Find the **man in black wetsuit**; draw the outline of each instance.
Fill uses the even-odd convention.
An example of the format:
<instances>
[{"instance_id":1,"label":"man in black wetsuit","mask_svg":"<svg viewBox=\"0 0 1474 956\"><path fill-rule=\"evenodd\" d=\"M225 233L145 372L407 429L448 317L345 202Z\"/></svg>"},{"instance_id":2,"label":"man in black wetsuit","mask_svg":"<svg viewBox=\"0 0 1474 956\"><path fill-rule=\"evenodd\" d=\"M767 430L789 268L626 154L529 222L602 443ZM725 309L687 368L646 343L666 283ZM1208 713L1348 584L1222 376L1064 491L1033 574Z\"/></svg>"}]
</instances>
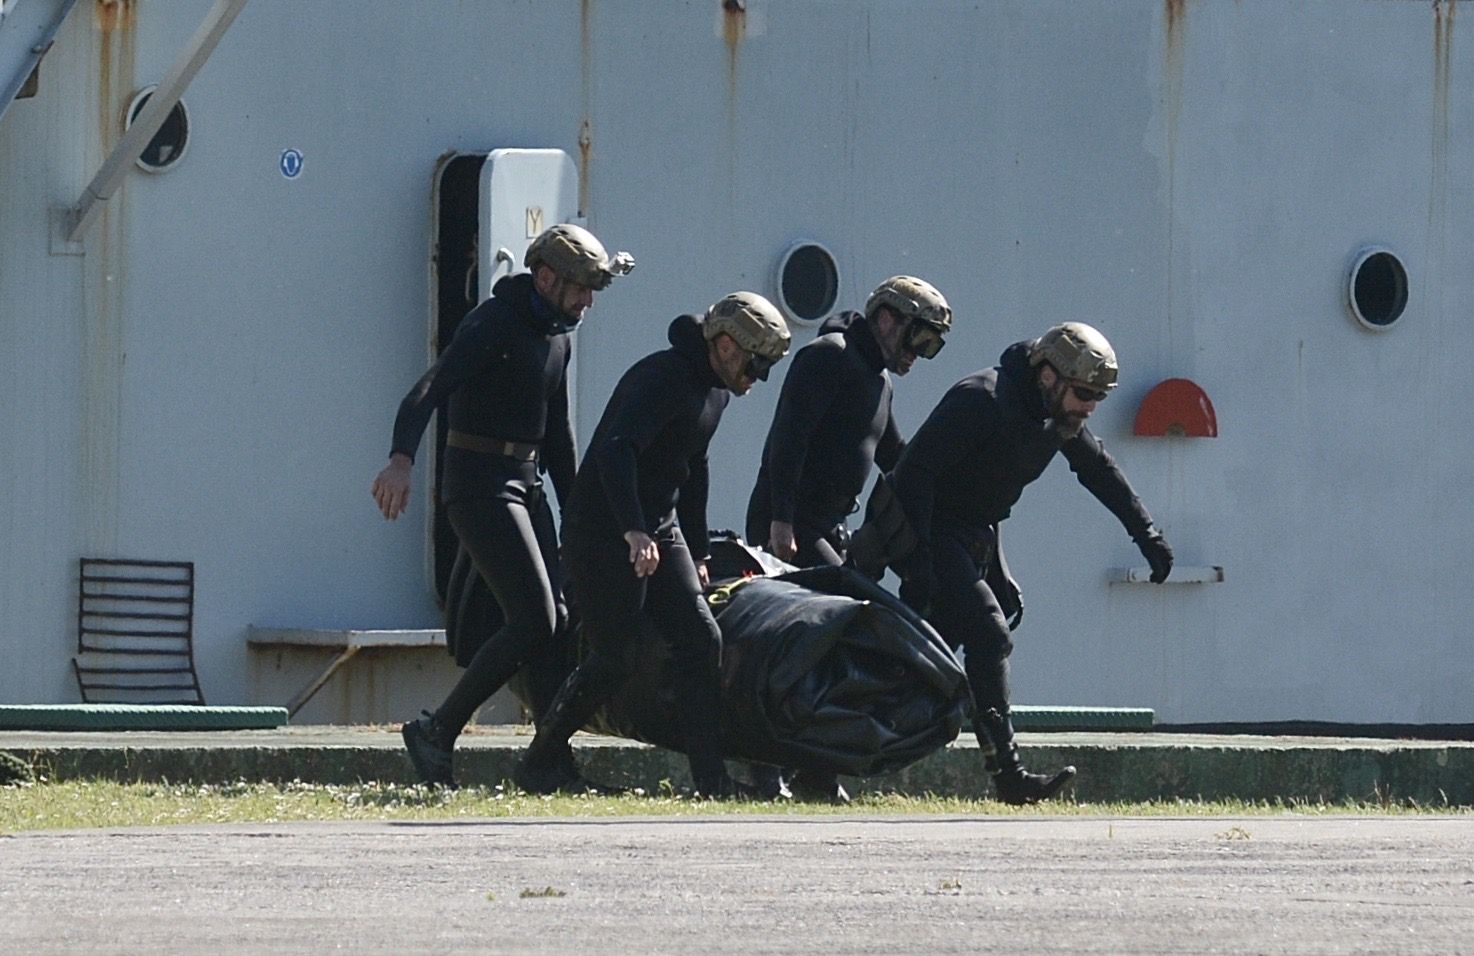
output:
<instances>
[{"instance_id":1,"label":"man in black wetsuit","mask_svg":"<svg viewBox=\"0 0 1474 956\"><path fill-rule=\"evenodd\" d=\"M841 564L846 559L850 534L847 522L875 464L886 472L896 465L905 442L892 416L892 374L906 376L918 358L935 358L951 326L952 312L943 294L922 279L901 275L885 280L867 298L863 315L847 311L824 322L816 339L796 353L783 385L746 515L746 537L781 559L803 567ZM789 787L799 797L843 801L848 797L832 774L794 773L754 765L751 772L761 790L781 794Z\"/></svg>"},{"instance_id":2,"label":"man in black wetsuit","mask_svg":"<svg viewBox=\"0 0 1474 956\"><path fill-rule=\"evenodd\" d=\"M571 766L570 740L625 679L625 644L639 631L641 615L648 614L671 651L678 713L696 791L707 797L729 796L736 790L725 769L720 736L719 665L722 635L702 593L706 582L708 445L732 394L745 395L786 353L791 339L785 322L767 299L746 291L719 299L703 316L681 315L669 327L670 348L642 358L620 379L595 430L564 517L564 551L573 599L590 652L557 694L515 774L516 783L528 792L547 793L585 785Z\"/></svg>"},{"instance_id":3,"label":"man in black wetsuit","mask_svg":"<svg viewBox=\"0 0 1474 956\"><path fill-rule=\"evenodd\" d=\"M866 301L864 315L847 311L824 322L816 339L797 352L786 376L747 511L746 529L749 542L801 567L843 563L849 543L848 518L876 463L886 472L895 466L905 442L891 414L892 374L905 376L919 357L931 359L941 350L953 316L944 296L928 282L909 276L894 276L878 286Z\"/></svg>"},{"instance_id":4,"label":"man in black wetsuit","mask_svg":"<svg viewBox=\"0 0 1474 956\"><path fill-rule=\"evenodd\" d=\"M539 472L547 472L565 508L575 479L575 448L568 415L567 367L573 349L570 335L592 303L594 293L634 267L627 252L610 257L598 239L577 225L559 224L543 232L529 246L524 261L530 272L500 278L489 297L460 322L449 346L403 399L395 421L390 461L373 482L372 493L385 518L395 520L407 507L414 454L432 412L446 403L449 427L441 492L451 526L504 613L504 625L482 645L447 698L434 713L403 725L403 738L416 773L426 784L453 785L453 744L473 713L523 666L551 656L554 639L566 621L556 533Z\"/></svg>"},{"instance_id":5,"label":"man in black wetsuit","mask_svg":"<svg viewBox=\"0 0 1474 956\"><path fill-rule=\"evenodd\" d=\"M893 472L876 489L866 527L857 534L856 555L868 550L869 527L887 525L888 512L898 507L915 536L889 550L886 559L903 578L901 597L920 612L954 648L962 647L975 710L974 726L1000 800L1014 804L1032 803L1053 796L1075 776L1073 766L1051 775L1027 773L1021 765L1009 713L1008 658L1012 648L1011 631L1022 618L1022 602L999 549L998 530L1027 485L1038 477L1057 453L1062 453L1082 485L1117 517L1149 563L1153 583L1167 580L1174 553L1110 455L1085 426L1086 419L1117 384L1116 353L1102 334L1086 324L1072 322L1050 328L1040 339L1010 345L996 367L974 373L951 387L912 439Z\"/></svg>"}]
</instances>

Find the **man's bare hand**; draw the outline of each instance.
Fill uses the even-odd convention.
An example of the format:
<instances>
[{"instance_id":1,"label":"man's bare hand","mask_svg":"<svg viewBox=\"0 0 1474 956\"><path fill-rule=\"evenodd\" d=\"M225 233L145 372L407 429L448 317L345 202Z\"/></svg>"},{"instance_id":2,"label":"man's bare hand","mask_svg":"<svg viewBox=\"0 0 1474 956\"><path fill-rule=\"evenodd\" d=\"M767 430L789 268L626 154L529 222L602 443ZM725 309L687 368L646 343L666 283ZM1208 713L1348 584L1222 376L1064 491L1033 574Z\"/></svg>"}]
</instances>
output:
<instances>
[{"instance_id":1,"label":"man's bare hand","mask_svg":"<svg viewBox=\"0 0 1474 956\"><path fill-rule=\"evenodd\" d=\"M401 452L391 455L389 464L384 467L374 480L371 491L379 508L387 520L395 520L407 507L410 493L412 460Z\"/></svg>"},{"instance_id":2,"label":"man's bare hand","mask_svg":"<svg viewBox=\"0 0 1474 956\"><path fill-rule=\"evenodd\" d=\"M623 537L630 546L629 558L637 577L647 577L655 572L660 562L660 555L657 543L646 532L633 530L626 532Z\"/></svg>"},{"instance_id":3,"label":"man's bare hand","mask_svg":"<svg viewBox=\"0 0 1474 956\"><path fill-rule=\"evenodd\" d=\"M795 556L797 549L793 524L775 520L770 523L770 535L768 545L769 552L783 561L789 561Z\"/></svg>"},{"instance_id":4,"label":"man's bare hand","mask_svg":"<svg viewBox=\"0 0 1474 956\"><path fill-rule=\"evenodd\" d=\"M707 560L696 560L695 565L699 582L703 589L709 587L710 583L710 575Z\"/></svg>"}]
</instances>

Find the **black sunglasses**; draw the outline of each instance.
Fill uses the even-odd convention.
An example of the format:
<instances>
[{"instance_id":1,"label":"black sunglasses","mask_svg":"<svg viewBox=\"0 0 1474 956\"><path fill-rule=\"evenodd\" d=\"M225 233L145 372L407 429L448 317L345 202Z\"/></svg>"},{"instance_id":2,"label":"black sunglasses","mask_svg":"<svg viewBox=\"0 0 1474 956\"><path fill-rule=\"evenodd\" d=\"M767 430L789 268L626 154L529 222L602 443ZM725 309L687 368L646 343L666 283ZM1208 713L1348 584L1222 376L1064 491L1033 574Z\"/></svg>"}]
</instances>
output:
<instances>
[{"instance_id":1,"label":"black sunglasses","mask_svg":"<svg viewBox=\"0 0 1474 956\"><path fill-rule=\"evenodd\" d=\"M1104 400L1108 397L1108 392L1095 390L1081 385L1070 385L1070 390L1079 401L1084 402L1099 402Z\"/></svg>"},{"instance_id":2,"label":"black sunglasses","mask_svg":"<svg viewBox=\"0 0 1474 956\"><path fill-rule=\"evenodd\" d=\"M754 353L749 353L749 359L744 374L755 381L767 381L771 370L776 363L776 360Z\"/></svg>"},{"instance_id":3,"label":"black sunglasses","mask_svg":"<svg viewBox=\"0 0 1474 956\"><path fill-rule=\"evenodd\" d=\"M945 344L942 334L934 327L920 320L913 320L907 332L906 347L920 358L932 359L941 351Z\"/></svg>"}]
</instances>

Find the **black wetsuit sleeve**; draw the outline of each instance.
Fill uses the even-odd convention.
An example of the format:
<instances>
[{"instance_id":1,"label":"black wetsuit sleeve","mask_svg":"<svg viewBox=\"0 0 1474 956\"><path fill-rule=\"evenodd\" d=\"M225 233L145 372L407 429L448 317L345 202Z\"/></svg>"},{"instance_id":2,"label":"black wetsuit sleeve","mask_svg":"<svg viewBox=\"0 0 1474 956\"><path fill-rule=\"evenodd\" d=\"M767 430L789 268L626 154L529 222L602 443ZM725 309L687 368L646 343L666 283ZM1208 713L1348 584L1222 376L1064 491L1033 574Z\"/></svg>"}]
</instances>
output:
<instances>
[{"instance_id":1,"label":"black wetsuit sleeve","mask_svg":"<svg viewBox=\"0 0 1474 956\"><path fill-rule=\"evenodd\" d=\"M566 506L572 491L576 467L575 443L568 412L567 367L565 362L564 374L558 386L549 397L543 448L543 466L552 481L561 508Z\"/></svg>"},{"instance_id":2,"label":"black wetsuit sleeve","mask_svg":"<svg viewBox=\"0 0 1474 956\"><path fill-rule=\"evenodd\" d=\"M709 462L707 454L704 450L700 455L692 457L689 464L690 469L688 478L681 487L677 504L678 521L692 558L698 561L707 559L710 555L708 526L706 517L709 493Z\"/></svg>"},{"instance_id":3,"label":"black wetsuit sleeve","mask_svg":"<svg viewBox=\"0 0 1474 956\"><path fill-rule=\"evenodd\" d=\"M770 504L772 521L794 522L799 484L813 435L839 390L839 364L832 359L843 357L836 350L814 347L800 351L786 376L767 445L768 458L766 464L770 482Z\"/></svg>"},{"instance_id":4,"label":"black wetsuit sleeve","mask_svg":"<svg viewBox=\"0 0 1474 956\"><path fill-rule=\"evenodd\" d=\"M981 394L968 389L955 389L946 395L906 448L905 458L896 474L896 494L909 521L923 545L931 541L936 486L939 479L957 472L970 455L981 454L982 446L992 438L998 428L998 413L995 405Z\"/></svg>"},{"instance_id":5,"label":"black wetsuit sleeve","mask_svg":"<svg viewBox=\"0 0 1474 956\"><path fill-rule=\"evenodd\" d=\"M906 446L895 420L891 407L890 397L887 395L887 419L885 428L876 447L876 463L882 472L889 472L894 468Z\"/></svg>"},{"instance_id":6,"label":"black wetsuit sleeve","mask_svg":"<svg viewBox=\"0 0 1474 956\"><path fill-rule=\"evenodd\" d=\"M401 453L413 459L431 415L455 391L475 376L494 356L503 336L500 323L488 321L485 314L478 315L479 306L460 325L451 342L401 402L394 425L390 454Z\"/></svg>"},{"instance_id":7,"label":"black wetsuit sleeve","mask_svg":"<svg viewBox=\"0 0 1474 956\"><path fill-rule=\"evenodd\" d=\"M1146 534L1151 525L1152 519L1112 457L1095 436L1083 428L1079 435L1063 444L1061 450L1080 483L1114 514L1134 540Z\"/></svg>"},{"instance_id":8,"label":"black wetsuit sleeve","mask_svg":"<svg viewBox=\"0 0 1474 956\"><path fill-rule=\"evenodd\" d=\"M653 367L636 367L628 374L639 378L624 381L615 391L626 390L617 408L606 410L607 419L601 425L607 437L587 454L597 460L599 477L612 514L622 533L634 530L649 533L639 493L638 457L680 411L678 397L690 389L671 376L657 374Z\"/></svg>"}]
</instances>

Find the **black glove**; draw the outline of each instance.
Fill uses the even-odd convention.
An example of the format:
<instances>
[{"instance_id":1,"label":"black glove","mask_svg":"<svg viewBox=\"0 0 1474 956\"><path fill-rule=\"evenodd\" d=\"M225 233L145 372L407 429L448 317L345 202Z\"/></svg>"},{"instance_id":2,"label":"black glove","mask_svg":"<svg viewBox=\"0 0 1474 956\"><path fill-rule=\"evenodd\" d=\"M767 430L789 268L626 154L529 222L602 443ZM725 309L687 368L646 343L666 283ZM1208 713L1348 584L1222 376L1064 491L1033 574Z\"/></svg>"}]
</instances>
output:
<instances>
[{"instance_id":1,"label":"black glove","mask_svg":"<svg viewBox=\"0 0 1474 956\"><path fill-rule=\"evenodd\" d=\"M1135 542L1151 568L1150 582L1161 583L1166 581L1172 569L1174 561L1173 551L1160 530L1152 526L1143 534L1135 538Z\"/></svg>"},{"instance_id":2,"label":"black glove","mask_svg":"<svg viewBox=\"0 0 1474 956\"><path fill-rule=\"evenodd\" d=\"M887 560L878 525L866 524L852 535L844 565L855 569L873 581L879 581L884 575L887 565Z\"/></svg>"}]
</instances>

